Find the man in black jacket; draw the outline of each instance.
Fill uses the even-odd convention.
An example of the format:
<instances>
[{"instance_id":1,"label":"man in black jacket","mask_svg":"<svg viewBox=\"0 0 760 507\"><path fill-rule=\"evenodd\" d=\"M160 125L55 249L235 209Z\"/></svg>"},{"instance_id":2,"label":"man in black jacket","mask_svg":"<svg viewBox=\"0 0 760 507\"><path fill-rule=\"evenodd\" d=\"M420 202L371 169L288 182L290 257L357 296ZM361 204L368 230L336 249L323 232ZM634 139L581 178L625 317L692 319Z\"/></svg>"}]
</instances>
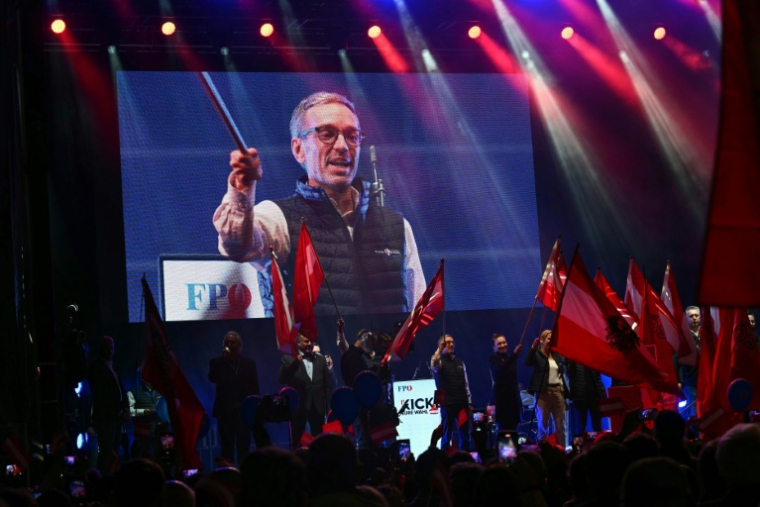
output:
<instances>
[{"instance_id":1,"label":"man in black jacket","mask_svg":"<svg viewBox=\"0 0 760 507\"><path fill-rule=\"evenodd\" d=\"M463 361L455 356L455 343L452 335L444 335L439 340L437 348L431 359L431 366L433 370L439 395L442 399L439 405L443 427L443 433L441 447L444 451L450 447L455 428L458 428L459 438L459 449L468 450L470 446L470 419L472 411L472 399L465 365ZM459 425L458 416L464 410L468 417Z\"/></svg>"},{"instance_id":2,"label":"man in black jacket","mask_svg":"<svg viewBox=\"0 0 760 507\"><path fill-rule=\"evenodd\" d=\"M251 437L251 429L245 427L241 417L241 404L249 396L259 394L259 385L256 364L252 359L242 356L242 341L240 335L234 331L229 331L224 337L222 354L210 361L208 379L216 385L216 395L213 410L213 416L217 418L222 450L222 457L235 464L235 450L237 450L237 459L240 463L249 452Z\"/></svg>"},{"instance_id":3,"label":"man in black jacket","mask_svg":"<svg viewBox=\"0 0 760 507\"><path fill-rule=\"evenodd\" d=\"M314 436L321 434L329 407L329 375L325 357L321 355L314 354L312 340L300 334L297 342L298 352L298 357L283 355L279 376L280 383L292 387L299 393L299 404L291 418L291 444L293 448L297 448L308 421L310 434Z\"/></svg>"},{"instance_id":4,"label":"man in black jacket","mask_svg":"<svg viewBox=\"0 0 760 507\"><path fill-rule=\"evenodd\" d=\"M572 401L571 408L572 418L571 422L573 435L580 434L585 430L589 416L590 416L593 431L602 432L601 421L602 417L598 405L598 401L607 397L605 388L600 373L568 360L569 395Z\"/></svg>"}]
</instances>

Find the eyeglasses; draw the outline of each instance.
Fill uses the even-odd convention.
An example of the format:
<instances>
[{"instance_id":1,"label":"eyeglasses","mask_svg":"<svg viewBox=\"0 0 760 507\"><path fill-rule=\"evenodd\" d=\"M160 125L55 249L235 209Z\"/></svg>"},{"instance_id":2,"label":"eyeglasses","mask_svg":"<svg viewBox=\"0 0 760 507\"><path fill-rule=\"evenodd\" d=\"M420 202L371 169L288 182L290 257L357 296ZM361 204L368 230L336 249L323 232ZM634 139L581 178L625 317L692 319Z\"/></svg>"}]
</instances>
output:
<instances>
[{"instance_id":1,"label":"eyeglasses","mask_svg":"<svg viewBox=\"0 0 760 507\"><path fill-rule=\"evenodd\" d=\"M312 132L316 132L318 138L323 144L332 145L337 141L339 135L343 135L346 143L354 147L360 146L366 135L363 131L351 128L341 131L335 127L328 125L325 126L319 126L303 131L298 134L298 137L304 137Z\"/></svg>"}]
</instances>

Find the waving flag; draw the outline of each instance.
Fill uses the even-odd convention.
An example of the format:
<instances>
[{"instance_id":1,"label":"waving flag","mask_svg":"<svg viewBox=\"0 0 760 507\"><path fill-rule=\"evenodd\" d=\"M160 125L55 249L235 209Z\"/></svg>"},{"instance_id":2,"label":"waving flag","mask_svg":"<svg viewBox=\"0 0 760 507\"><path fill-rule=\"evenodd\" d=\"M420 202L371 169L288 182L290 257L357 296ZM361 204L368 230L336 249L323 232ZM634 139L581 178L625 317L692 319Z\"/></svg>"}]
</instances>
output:
<instances>
[{"instance_id":1,"label":"waving flag","mask_svg":"<svg viewBox=\"0 0 760 507\"><path fill-rule=\"evenodd\" d=\"M317 341L318 337L316 319L314 308L318 298L322 283L325 277L317 254L305 223L302 222L296 258L293 291L293 313L296 327L299 332L313 341Z\"/></svg>"},{"instance_id":2,"label":"waving flag","mask_svg":"<svg viewBox=\"0 0 760 507\"><path fill-rule=\"evenodd\" d=\"M567 270L561 257L560 244L560 237L558 237L554 245L547 263L537 292L536 299L549 308L556 312L562 292Z\"/></svg>"},{"instance_id":3,"label":"waving flag","mask_svg":"<svg viewBox=\"0 0 760 507\"><path fill-rule=\"evenodd\" d=\"M172 429L182 466L186 469L201 468L201 462L196 450L196 443L205 412L202 405L186 377L170 346L166 332L148 283L143 276L142 282L145 305L145 317L147 348L142 374L145 381L149 382L166 400Z\"/></svg>"},{"instance_id":4,"label":"waving flag","mask_svg":"<svg viewBox=\"0 0 760 507\"><path fill-rule=\"evenodd\" d=\"M692 366L696 365L697 359L697 347L690 329L688 320L683 309L671 265L668 260L662 286L661 299L672 315L676 324L680 324L681 335L683 338L679 345L678 354L680 363Z\"/></svg>"},{"instance_id":5,"label":"waving flag","mask_svg":"<svg viewBox=\"0 0 760 507\"><path fill-rule=\"evenodd\" d=\"M382 361L383 366L390 360L399 361L408 353L414 338L418 332L432 322L437 315L444 309L444 292L443 260L441 260L440 267L412 311L395 337Z\"/></svg>"},{"instance_id":6,"label":"waving flag","mask_svg":"<svg viewBox=\"0 0 760 507\"><path fill-rule=\"evenodd\" d=\"M634 317L630 310L623 301L617 294L611 286L601 270L601 268L598 268L594 280L594 282L600 289L633 330L638 333L638 319Z\"/></svg>"},{"instance_id":7,"label":"waving flag","mask_svg":"<svg viewBox=\"0 0 760 507\"><path fill-rule=\"evenodd\" d=\"M576 253L569 271L562 299L552 333L552 348L570 360L609 376L628 383L685 397L678 388L676 379L671 365L670 371L664 371L615 307L591 279L579 255Z\"/></svg>"},{"instance_id":8,"label":"waving flag","mask_svg":"<svg viewBox=\"0 0 760 507\"><path fill-rule=\"evenodd\" d=\"M278 350L285 354L290 354L297 358L296 339L298 335L298 330L294 327L292 311L285 286L282 277L276 257L272 251L271 272L274 316L275 324L275 332Z\"/></svg>"}]
</instances>

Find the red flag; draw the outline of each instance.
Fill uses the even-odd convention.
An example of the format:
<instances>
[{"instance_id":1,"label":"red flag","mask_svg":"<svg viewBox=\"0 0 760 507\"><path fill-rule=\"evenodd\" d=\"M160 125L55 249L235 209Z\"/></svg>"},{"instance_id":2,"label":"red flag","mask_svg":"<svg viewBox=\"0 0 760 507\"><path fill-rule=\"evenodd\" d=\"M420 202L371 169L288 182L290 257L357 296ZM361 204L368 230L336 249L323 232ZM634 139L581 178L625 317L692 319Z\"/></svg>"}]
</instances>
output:
<instances>
[{"instance_id":1,"label":"red flag","mask_svg":"<svg viewBox=\"0 0 760 507\"><path fill-rule=\"evenodd\" d=\"M272 252L271 269L273 304L275 327L275 332L278 350L285 354L290 354L297 358L296 339L298 335L298 330L294 327L292 311L288 297L286 288L283 282L276 256Z\"/></svg>"},{"instance_id":2,"label":"red flag","mask_svg":"<svg viewBox=\"0 0 760 507\"><path fill-rule=\"evenodd\" d=\"M373 427L368 430L373 443L379 445L384 442L398 436L398 433L394 422L387 422Z\"/></svg>"},{"instance_id":3,"label":"red flag","mask_svg":"<svg viewBox=\"0 0 760 507\"><path fill-rule=\"evenodd\" d=\"M293 290L293 313L296 327L300 333L313 341L317 341L318 337L316 319L314 312L314 305L316 304L324 277L323 271L305 223L302 223L298 244L296 259Z\"/></svg>"},{"instance_id":4,"label":"red flag","mask_svg":"<svg viewBox=\"0 0 760 507\"><path fill-rule=\"evenodd\" d=\"M760 185L760 138L756 100L758 77L754 71L754 34L760 33L760 20L754 11L757 2L741 2L737 0L727 0L723 3L721 114L721 120L703 261L699 291L699 300L704 303L738 307L760 305L760 270L755 268L760 255L760 209L756 192Z\"/></svg>"},{"instance_id":5,"label":"red flag","mask_svg":"<svg viewBox=\"0 0 760 507\"><path fill-rule=\"evenodd\" d=\"M662 371L668 372L669 376L677 381L677 377L672 358L674 351L672 344L667 339L666 333L660 315L656 297L648 282L644 281L645 285L644 291L644 300L642 304L640 313L641 335L641 340L643 344L650 348L657 364ZM660 405L678 403L672 399L667 399L666 395L662 394L657 390L647 389L651 404L644 402L644 408L656 407ZM647 396L641 396L645 400Z\"/></svg>"},{"instance_id":6,"label":"red flag","mask_svg":"<svg viewBox=\"0 0 760 507\"><path fill-rule=\"evenodd\" d=\"M468 414L466 409L463 409L458 413L457 418L458 426L460 427L464 425L468 420L469 419Z\"/></svg>"},{"instance_id":7,"label":"red flag","mask_svg":"<svg viewBox=\"0 0 760 507\"><path fill-rule=\"evenodd\" d=\"M678 354L680 363L691 366L696 365L697 359L697 348L691 332L688 320L683 309L671 265L668 260L665 272L661 294L661 299L672 315L675 323L680 325L681 332L680 336L684 339L679 344Z\"/></svg>"},{"instance_id":8,"label":"red flag","mask_svg":"<svg viewBox=\"0 0 760 507\"><path fill-rule=\"evenodd\" d=\"M446 451L447 456L451 457L452 456L459 450L455 441L451 441L449 446L447 450Z\"/></svg>"},{"instance_id":9,"label":"red flag","mask_svg":"<svg viewBox=\"0 0 760 507\"><path fill-rule=\"evenodd\" d=\"M409 351L415 335L422 329L432 322L437 315L444 309L445 304L444 291L443 261L442 259L438 270L412 311L398 332L388 349L382 361L383 366L390 360L398 361L404 358Z\"/></svg>"},{"instance_id":10,"label":"red flag","mask_svg":"<svg viewBox=\"0 0 760 507\"><path fill-rule=\"evenodd\" d=\"M334 420L336 421L329 422L323 425L323 433L328 434L326 433L344 434L343 428L341 422L338 420Z\"/></svg>"},{"instance_id":11,"label":"red flag","mask_svg":"<svg viewBox=\"0 0 760 507\"><path fill-rule=\"evenodd\" d=\"M696 406L698 418L701 418L718 407L713 395L713 381L712 370L717 342L717 332L719 331L720 321L717 308L703 307L701 311L702 320L700 330L700 343L699 370L703 373L697 377L697 397Z\"/></svg>"},{"instance_id":12,"label":"red flag","mask_svg":"<svg viewBox=\"0 0 760 507\"><path fill-rule=\"evenodd\" d=\"M719 404L730 414L736 413L728 399L728 388L732 381L742 378L748 381L752 385L754 393L760 393L760 352L747 315L746 309L720 309L720 325L712 370L713 384L712 388ZM760 396L755 395L753 401L748 410L760 410Z\"/></svg>"},{"instance_id":13,"label":"red flag","mask_svg":"<svg viewBox=\"0 0 760 507\"><path fill-rule=\"evenodd\" d=\"M673 317L670 311L657 294L632 259L630 259L629 270L626 291L626 306L641 320L643 300L645 293L650 305L650 315L651 321L658 329L658 334L660 328L664 337L672 350L671 355L681 350L687 353L687 348L681 345L687 341L680 326ZM644 323L641 322L642 330L639 335L644 331ZM650 345L654 343L646 342Z\"/></svg>"},{"instance_id":14,"label":"red flag","mask_svg":"<svg viewBox=\"0 0 760 507\"><path fill-rule=\"evenodd\" d=\"M203 407L186 377L170 346L166 332L147 281L143 277L142 281L145 304L145 315L147 348L142 375L166 400L171 425L182 466L186 469L201 468L201 462L195 448L197 439L205 412Z\"/></svg>"},{"instance_id":15,"label":"red flag","mask_svg":"<svg viewBox=\"0 0 760 507\"><path fill-rule=\"evenodd\" d=\"M22 443L15 435L11 434L4 439L0 445L0 447L8 456L14 464L18 465L19 468L26 469L31 463L32 459L25 447Z\"/></svg>"},{"instance_id":16,"label":"red flag","mask_svg":"<svg viewBox=\"0 0 760 507\"><path fill-rule=\"evenodd\" d=\"M306 432L304 432L301 437L299 443L300 446L308 448L313 441L314 441L315 437L310 434Z\"/></svg>"},{"instance_id":17,"label":"red flag","mask_svg":"<svg viewBox=\"0 0 760 507\"><path fill-rule=\"evenodd\" d=\"M547 263L537 292L536 299L549 308L556 312L564 285L563 274L566 276L566 268L561 257L560 246L560 237L558 237L554 245Z\"/></svg>"},{"instance_id":18,"label":"red flag","mask_svg":"<svg viewBox=\"0 0 760 507\"><path fill-rule=\"evenodd\" d=\"M556 318L552 336L553 349L567 358L589 368L628 383L672 393L683 397L672 369L666 371L659 367L651 353L640 343L639 339L614 306L592 281L579 255L576 253L568 275L561 304Z\"/></svg>"},{"instance_id":19,"label":"red flag","mask_svg":"<svg viewBox=\"0 0 760 507\"><path fill-rule=\"evenodd\" d=\"M611 286L599 267L597 270L594 280L595 283L605 295L610 302L614 305L616 309L626 321L632 329L638 333L638 319L632 313L623 301L617 294Z\"/></svg>"}]
</instances>

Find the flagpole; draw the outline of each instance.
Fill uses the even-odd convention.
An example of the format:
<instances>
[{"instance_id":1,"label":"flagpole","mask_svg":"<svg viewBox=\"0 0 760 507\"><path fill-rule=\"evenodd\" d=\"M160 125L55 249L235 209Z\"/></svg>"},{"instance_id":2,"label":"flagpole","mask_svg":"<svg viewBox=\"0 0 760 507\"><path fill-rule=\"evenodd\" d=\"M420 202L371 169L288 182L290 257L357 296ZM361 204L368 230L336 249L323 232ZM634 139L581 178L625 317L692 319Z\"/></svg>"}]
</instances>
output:
<instances>
[{"instance_id":1,"label":"flagpole","mask_svg":"<svg viewBox=\"0 0 760 507\"><path fill-rule=\"evenodd\" d=\"M536 297L533 304L528 318L519 342L520 346L522 344L525 336L527 332L528 327L533 315L536 304L538 300L538 298Z\"/></svg>"},{"instance_id":2,"label":"flagpole","mask_svg":"<svg viewBox=\"0 0 760 507\"><path fill-rule=\"evenodd\" d=\"M446 333L446 321L445 298L445 277L446 276L442 276L442 283L441 281L442 289L443 304L442 313L443 313L442 320L443 336L445 337ZM441 259L439 266L441 270L443 275L444 259Z\"/></svg>"}]
</instances>

